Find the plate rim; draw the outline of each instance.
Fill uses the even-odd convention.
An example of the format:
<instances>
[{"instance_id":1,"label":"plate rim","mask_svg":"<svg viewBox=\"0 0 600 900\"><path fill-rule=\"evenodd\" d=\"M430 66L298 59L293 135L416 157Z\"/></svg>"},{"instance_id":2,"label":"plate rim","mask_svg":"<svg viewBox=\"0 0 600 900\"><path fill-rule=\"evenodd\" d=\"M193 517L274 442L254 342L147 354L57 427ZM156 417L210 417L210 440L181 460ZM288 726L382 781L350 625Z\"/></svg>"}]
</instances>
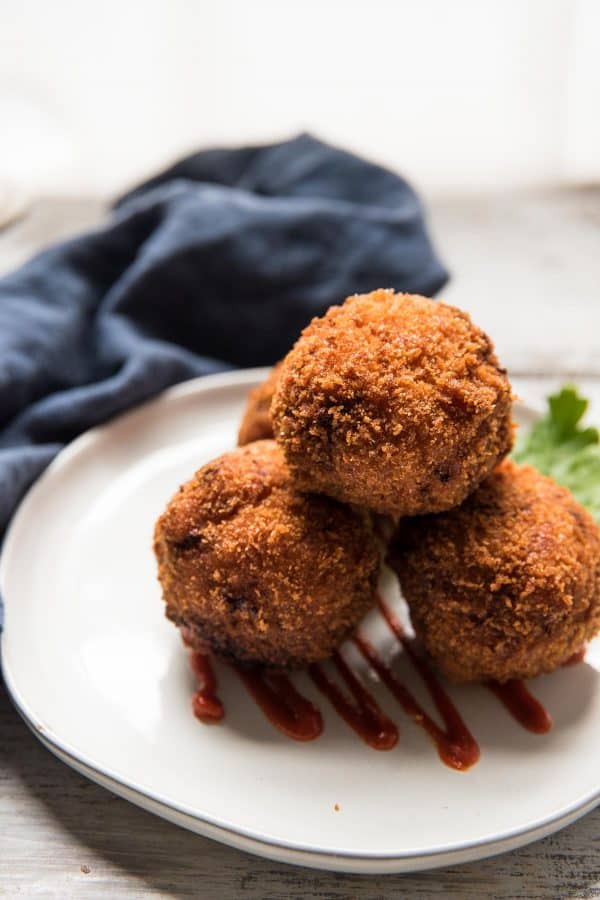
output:
<instances>
[{"instance_id":1,"label":"plate rim","mask_svg":"<svg viewBox=\"0 0 600 900\"><path fill-rule=\"evenodd\" d=\"M501 853L504 849L513 849L554 832L595 808L600 802L600 786L555 812L517 827L481 839L435 845L421 850L387 852L319 849L299 841L290 841L227 821L167 799L157 792L122 777L80 751L44 725L40 717L21 694L16 684L5 652L0 652L1 669L8 693L19 714L40 742L64 762L92 779L111 782L116 793L140 806L145 805L127 795L131 792L166 811L171 810L201 826L209 826L204 833L207 837L225 842L228 836L252 843L253 848L243 847L239 840L233 845L268 857L271 847L294 855L292 862L317 867L320 861L349 861L369 867L370 871L395 871L388 866L398 863L405 872L404 863L423 861L427 864L410 871L451 863L453 857L460 856L463 862ZM30 507L49 481L75 457L119 421L146 412L148 408L209 390L255 384L265 377L270 368L258 367L223 372L191 379L164 390L154 397L83 433L62 449L22 498L9 523L0 555L0 589L7 611L10 603L5 583L21 527ZM529 415L539 415L539 411L530 405L518 402L514 405ZM0 651L5 647L6 619L5 628L0 637ZM216 836L207 832L214 829L223 833ZM487 847L491 849L489 854L478 852ZM274 859L283 860L279 852Z\"/></svg>"},{"instance_id":2,"label":"plate rim","mask_svg":"<svg viewBox=\"0 0 600 900\"><path fill-rule=\"evenodd\" d=\"M182 828L242 851L275 861L317 869L354 874L408 874L490 858L540 840L573 823L594 809L595 803L585 804L578 809L564 815L542 827L534 829L511 839L495 839L478 843L468 842L464 847L450 852L409 854L402 856L381 856L335 853L312 848L305 850L281 840L264 840L241 829L232 830L215 825L204 818L182 812L172 802L164 803L145 792L137 790L127 783L104 773L100 768L87 766L82 759L64 752L49 738L47 730L38 732L17 705L18 713L43 746L64 764L127 801Z\"/></svg>"}]
</instances>

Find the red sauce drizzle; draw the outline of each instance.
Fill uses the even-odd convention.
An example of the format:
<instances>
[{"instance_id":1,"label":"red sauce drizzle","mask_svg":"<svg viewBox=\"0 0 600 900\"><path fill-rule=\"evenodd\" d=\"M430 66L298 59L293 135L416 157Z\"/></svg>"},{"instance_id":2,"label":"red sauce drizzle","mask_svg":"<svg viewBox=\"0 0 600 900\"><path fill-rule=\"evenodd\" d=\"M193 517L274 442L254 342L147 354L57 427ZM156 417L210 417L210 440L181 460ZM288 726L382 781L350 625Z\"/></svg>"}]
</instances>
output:
<instances>
[{"instance_id":1,"label":"red sauce drizzle","mask_svg":"<svg viewBox=\"0 0 600 900\"><path fill-rule=\"evenodd\" d=\"M563 663L563 667L567 667L576 665L581 663L584 661L586 653L586 646L584 645Z\"/></svg>"},{"instance_id":2,"label":"red sauce drizzle","mask_svg":"<svg viewBox=\"0 0 600 900\"><path fill-rule=\"evenodd\" d=\"M217 682L209 657L205 654L200 652L191 652L190 659L192 669L198 681L198 688L192 699L192 707L195 716L204 723L213 724L223 719L225 714L224 707L216 694Z\"/></svg>"},{"instance_id":3,"label":"red sauce drizzle","mask_svg":"<svg viewBox=\"0 0 600 900\"><path fill-rule=\"evenodd\" d=\"M370 643L361 635L357 634L353 641L374 670L399 702L406 714L410 716L416 724L423 728L432 739L443 762L454 769L466 770L477 762L480 756L480 748L450 698L424 660L416 654L401 625L387 605L379 597L378 604L381 612L393 632L401 643L409 660L423 681L444 722L446 730L442 730L437 724L425 711L414 697L393 673L390 668L378 655Z\"/></svg>"},{"instance_id":4,"label":"red sauce drizzle","mask_svg":"<svg viewBox=\"0 0 600 900\"><path fill-rule=\"evenodd\" d=\"M489 682L488 687L498 698L515 719L526 729L537 734L547 733L552 727L552 718L538 700L528 690L523 681L514 679L501 684L497 682Z\"/></svg>"},{"instance_id":5,"label":"red sauce drizzle","mask_svg":"<svg viewBox=\"0 0 600 900\"><path fill-rule=\"evenodd\" d=\"M351 699L328 677L323 667L318 664L310 665L308 673L318 688L327 698L344 721L370 746L377 750L390 750L397 744L399 736L398 728L381 709L375 700L337 650L331 657L335 667L350 691Z\"/></svg>"},{"instance_id":6,"label":"red sauce drizzle","mask_svg":"<svg viewBox=\"0 0 600 900\"><path fill-rule=\"evenodd\" d=\"M444 722L445 731L430 717L416 699L380 657L370 642L358 632L352 640L365 659L398 701L407 715L431 737L443 762L452 768L464 770L475 764L481 755L479 747L450 698L426 662L415 650L412 642L406 636L400 622L380 596L378 606L389 627L400 642L408 659L422 680ZM399 737L398 728L381 709L373 697L339 652L334 652L332 661L350 693L350 697L327 675L322 665L314 664L308 668L308 674L344 720L368 745L378 750L389 750L397 744ZM319 737L323 729L321 713L310 701L299 693L289 678L283 673L233 664L234 669L257 704L271 723L286 736L299 741L309 741ZM552 718L521 680L511 680L503 684L489 681L488 687L517 721L527 730L539 734L547 733L552 726ZM225 717L224 707L217 694L217 682L208 654L193 650L190 655L191 665L199 684L192 701L194 716L206 723L217 723ZM585 646L564 662L565 666L578 664L585 658ZM183 637L189 647L192 643L191 634L184 630Z\"/></svg>"},{"instance_id":7,"label":"red sauce drizzle","mask_svg":"<svg viewBox=\"0 0 600 900\"><path fill-rule=\"evenodd\" d=\"M313 704L299 693L286 675L257 668L247 668L233 663L234 669L257 704L271 723L286 736L298 741L309 741L319 737L323 729L321 713Z\"/></svg>"}]
</instances>

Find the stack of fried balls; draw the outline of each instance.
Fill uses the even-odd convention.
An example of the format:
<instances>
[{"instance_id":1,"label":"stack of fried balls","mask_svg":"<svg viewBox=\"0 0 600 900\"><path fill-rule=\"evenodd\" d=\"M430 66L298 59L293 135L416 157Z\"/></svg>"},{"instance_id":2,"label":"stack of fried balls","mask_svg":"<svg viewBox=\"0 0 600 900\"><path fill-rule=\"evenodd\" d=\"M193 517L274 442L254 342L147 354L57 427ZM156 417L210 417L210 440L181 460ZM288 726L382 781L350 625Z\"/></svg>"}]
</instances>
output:
<instances>
[{"instance_id":1,"label":"stack of fried balls","mask_svg":"<svg viewBox=\"0 0 600 900\"><path fill-rule=\"evenodd\" d=\"M532 468L505 459L513 443L512 388L489 339L461 309L423 297L382 290L352 297L311 322L265 383L251 393L239 432L239 447L201 468L176 494L155 526L155 547L167 613L193 646L244 664L296 669L330 656L374 604L382 554L375 524L384 517L395 526L388 557L398 575L418 639L437 668L454 682L504 680L534 676L561 666L600 630L600 528L569 492Z\"/></svg>"}]
</instances>

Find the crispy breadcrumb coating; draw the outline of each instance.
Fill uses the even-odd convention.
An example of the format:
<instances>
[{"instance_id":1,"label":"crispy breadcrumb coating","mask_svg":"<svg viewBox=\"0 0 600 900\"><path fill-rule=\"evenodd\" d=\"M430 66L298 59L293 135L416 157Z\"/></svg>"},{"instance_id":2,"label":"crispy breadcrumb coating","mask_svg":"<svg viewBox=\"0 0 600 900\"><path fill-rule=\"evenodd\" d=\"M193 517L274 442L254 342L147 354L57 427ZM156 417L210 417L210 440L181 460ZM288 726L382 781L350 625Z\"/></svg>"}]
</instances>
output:
<instances>
[{"instance_id":1,"label":"crispy breadcrumb coating","mask_svg":"<svg viewBox=\"0 0 600 900\"><path fill-rule=\"evenodd\" d=\"M176 494L156 524L155 548L168 618L188 630L187 635L197 647L208 647L221 656L243 662L295 668L327 657L353 629L374 601L380 558L369 516L325 497L298 494L294 490L280 452L273 441L259 441L227 453L200 469Z\"/></svg>"},{"instance_id":2,"label":"crispy breadcrumb coating","mask_svg":"<svg viewBox=\"0 0 600 900\"><path fill-rule=\"evenodd\" d=\"M273 430L270 409L281 366L279 362L271 371L265 381L249 393L247 404L240 427L238 437L238 445L241 446L254 441L273 438Z\"/></svg>"},{"instance_id":3,"label":"crispy breadcrumb coating","mask_svg":"<svg viewBox=\"0 0 600 900\"><path fill-rule=\"evenodd\" d=\"M460 309L422 297L383 290L351 297L341 306L330 308L323 318L314 318L283 362L271 410L275 434L299 489L325 493L340 500L396 516L442 511L460 503L508 452L512 444L511 389L504 370L499 365L488 337Z\"/></svg>"},{"instance_id":4,"label":"crispy breadcrumb coating","mask_svg":"<svg viewBox=\"0 0 600 900\"><path fill-rule=\"evenodd\" d=\"M600 630L600 529L589 513L582 508L568 491L534 469L505 460L461 507L440 515L406 520L401 524L391 552L391 562L397 571L417 635L439 669L453 681L505 680L533 677L561 666Z\"/></svg>"}]
</instances>

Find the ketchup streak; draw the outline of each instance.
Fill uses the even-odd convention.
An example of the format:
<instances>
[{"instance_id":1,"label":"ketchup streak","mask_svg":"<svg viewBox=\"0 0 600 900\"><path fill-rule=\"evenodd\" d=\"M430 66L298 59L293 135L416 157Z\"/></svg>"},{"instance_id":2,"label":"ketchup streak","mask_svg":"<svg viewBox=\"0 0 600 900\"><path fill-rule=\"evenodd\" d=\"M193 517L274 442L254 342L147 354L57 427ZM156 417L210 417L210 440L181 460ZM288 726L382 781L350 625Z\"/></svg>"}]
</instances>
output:
<instances>
[{"instance_id":1,"label":"ketchup streak","mask_svg":"<svg viewBox=\"0 0 600 900\"><path fill-rule=\"evenodd\" d=\"M202 721L209 724L218 722L224 718L225 711L220 699L216 696L217 682L209 659L206 654L199 652L191 652L190 659L192 669L198 680L198 688L192 699L193 714Z\"/></svg>"},{"instance_id":2,"label":"ketchup streak","mask_svg":"<svg viewBox=\"0 0 600 900\"><path fill-rule=\"evenodd\" d=\"M526 729L537 734L547 733L551 728L553 723L549 714L537 699L531 695L523 681L513 679L503 683L489 682L488 687L497 697L518 722Z\"/></svg>"},{"instance_id":3,"label":"ketchup streak","mask_svg":"<svg viewBox=\"0 0 600 900\"><path fill-rule=\"evenodd\" d=\"M328 699L338 713L357 734L370 746L377 750L390 750L397 744L399 736L397 727L381 709L375 700L337 650L332 657L332 661L350 691L352 700L328 677L322 665L314 664L309 667L308 673L318 688Z\"/></svg>"},{"instance_id":4,"label":"ketchup streak","mask_svg":"<svg viewBox=\"0 0 600 900\"><path fill-rule=\"evenodd\" d=\"M248 691L271 723L286 736L298 741L308 741L319 737L323 729L322 717L318 709L298 692L288 677L281 673L245 667L234 663L233 667Z\"/></svg>"},{"instance_id":5,"label":"ketchup streak","mask_svg":"<svg viewBox=\"0 0 600 900\"><path fill-rule=\"evenodd\" d=\"M453 768L464 770L475 764L479 760L480 752L479 747L450 698L424 660L417 655L406 636L400 623L383 600L379 597L378 606L389 627L401 643L408 659L423 681L445 724L445 731L431 718L364 637L359 634L355 636L354 642L367 661L399 702L406 714L410 716L414 722L425 730L435 743L439 755L443 762Z\"/></svg>"}]
</instances>

